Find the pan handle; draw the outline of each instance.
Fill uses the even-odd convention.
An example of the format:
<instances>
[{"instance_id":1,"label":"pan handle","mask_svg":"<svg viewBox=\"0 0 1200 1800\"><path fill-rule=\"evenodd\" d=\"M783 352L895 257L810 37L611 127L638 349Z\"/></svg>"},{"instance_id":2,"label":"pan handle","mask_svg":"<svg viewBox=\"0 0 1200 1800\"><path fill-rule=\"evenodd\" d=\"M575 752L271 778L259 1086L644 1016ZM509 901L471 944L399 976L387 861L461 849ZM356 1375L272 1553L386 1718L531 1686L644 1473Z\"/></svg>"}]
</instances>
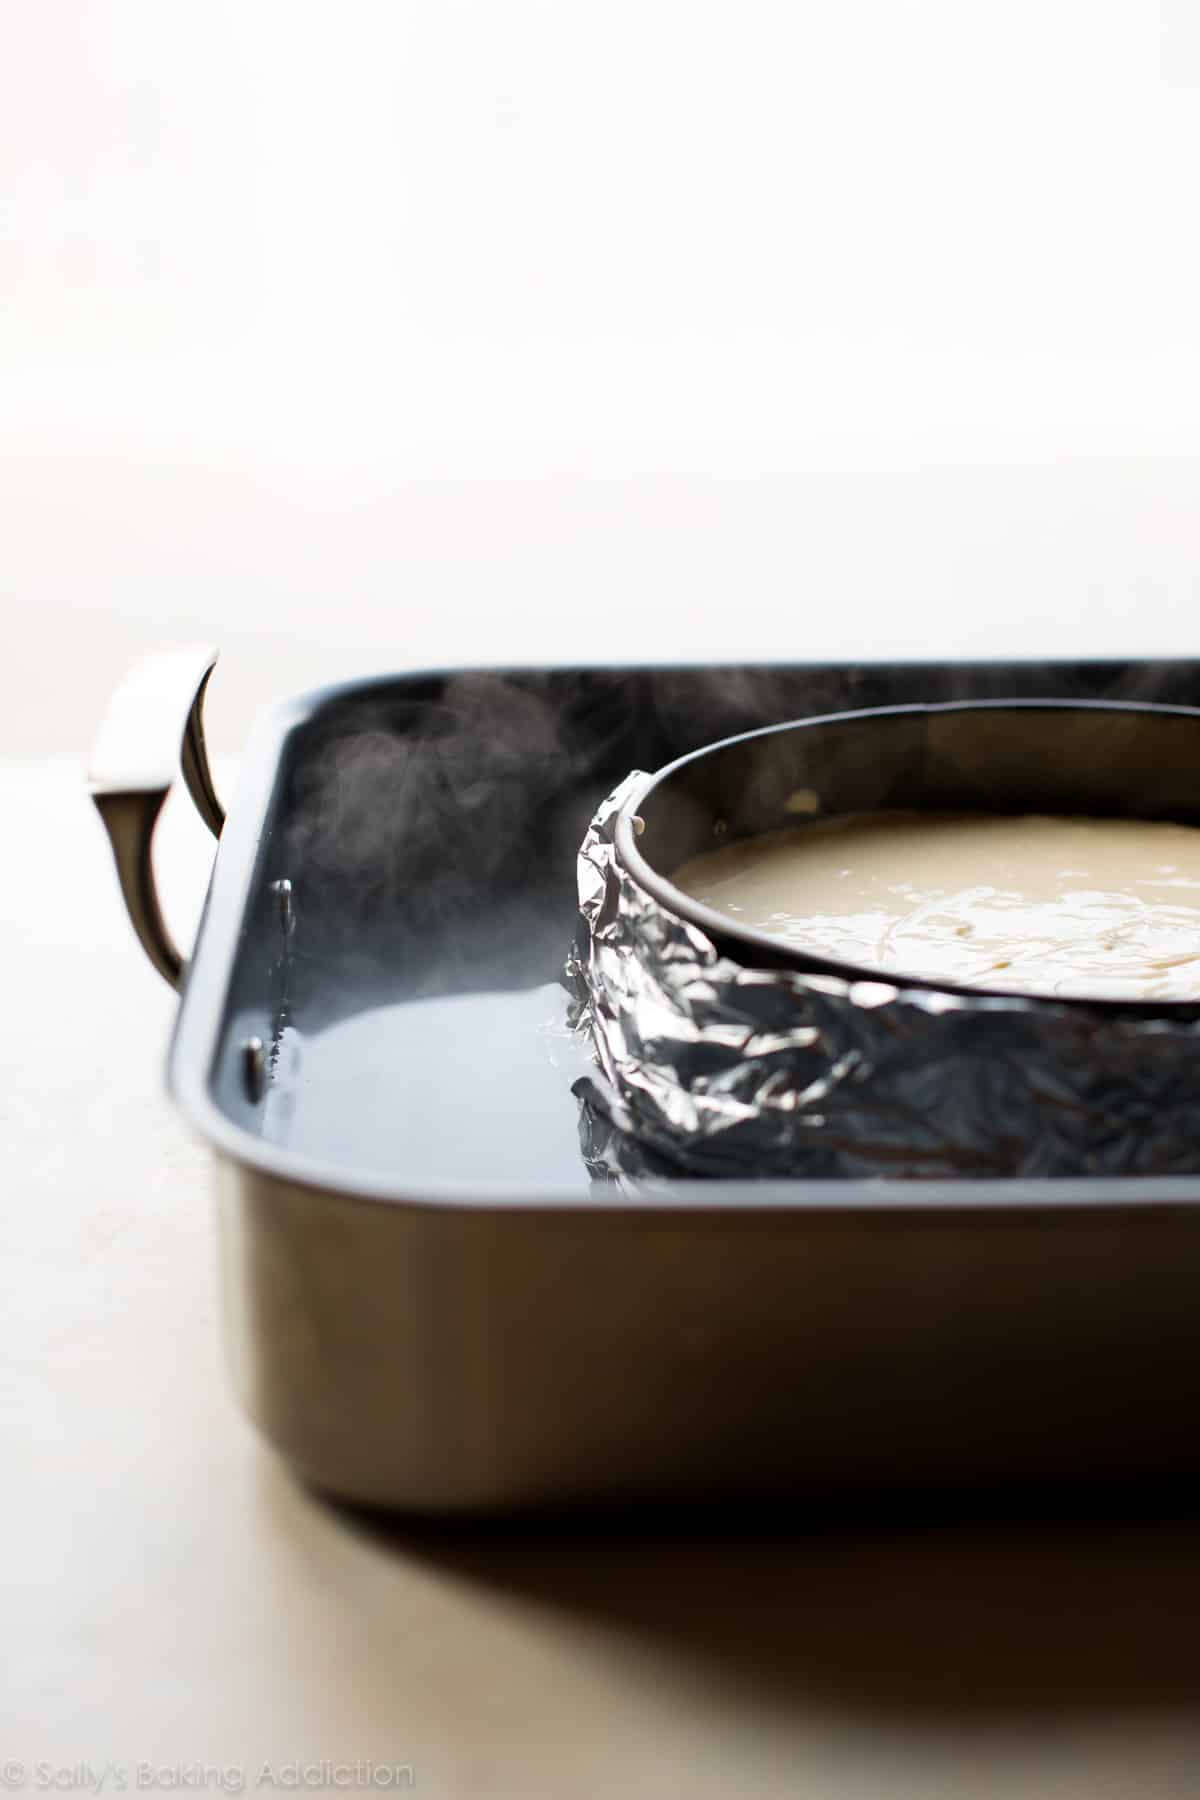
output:
<instances>
[{"instance_id":1,"label":"pan handle","mask_svg":"<svg viewBox=\"0 0 1200 1800\"><path fill-rule=\"evenodd\" d=\"M154 828L178 768L201 816L215 836L220 835L225 816L214 788L206 751L202 717L204 694L218 654L207 646L191 645L154 653L137 662L113 694L95 742L89 766L89 790L109 836L121 889L134 928L155 969L177 990L181 984L184 960L166 925L158 899L151 853Z\"/></svg>"}]
</instances>

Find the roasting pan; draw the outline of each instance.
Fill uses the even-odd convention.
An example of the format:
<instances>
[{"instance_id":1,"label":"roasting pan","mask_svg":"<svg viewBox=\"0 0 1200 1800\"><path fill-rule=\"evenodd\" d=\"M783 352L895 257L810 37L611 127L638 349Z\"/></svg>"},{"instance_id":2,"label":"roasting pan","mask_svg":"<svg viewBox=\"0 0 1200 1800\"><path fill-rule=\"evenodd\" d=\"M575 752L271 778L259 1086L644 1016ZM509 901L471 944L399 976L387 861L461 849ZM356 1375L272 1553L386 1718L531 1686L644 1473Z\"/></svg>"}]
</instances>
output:
<instances>
[{"instance_id":1,"label":"roasting pan","mask_svg":"<svg viewBox=\"0 0 1200 1800\"><path fill-rule=\"evenodd\" d=\"M919 1181L596 1180L581 1149L577 1086L591 1065L567 1025L561 971L573 929L575 852L597 803L632 768L655 769L716 738L824 711L977 698L1143 699L1194 706L1200 699L1198 662L461 670L382 677L304 695L261 718L226 820L206 762L200 709L213 655L176 650L143 663L116 694L93 756L92 783L134 925L157 967L182 993L167 1069L174 1100L213 1151L229 1363L242 1404L273 1447L311 1484L361 1503L435 1512L760 1497L788 1503L863 1492L1155 1480L1195 1474L1200 1377L1200 1178ZM153 825L178 768L219 845L195 951L185 966L158 910L151 863Z\"/></svg>"}]
</instances>

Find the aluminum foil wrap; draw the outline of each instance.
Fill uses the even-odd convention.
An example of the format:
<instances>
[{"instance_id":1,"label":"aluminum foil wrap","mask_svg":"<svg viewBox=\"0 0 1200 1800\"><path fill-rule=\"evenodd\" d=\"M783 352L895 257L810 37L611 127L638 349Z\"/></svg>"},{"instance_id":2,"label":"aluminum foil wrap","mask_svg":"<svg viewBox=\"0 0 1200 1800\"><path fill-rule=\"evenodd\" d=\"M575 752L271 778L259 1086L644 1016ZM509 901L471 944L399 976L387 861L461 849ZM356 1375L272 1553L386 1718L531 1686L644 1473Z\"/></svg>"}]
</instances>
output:
<instances>
[{"instance_id":1,"label":"aluminum foil wrap","mask_svg":"<svg viewBox=\"0 0 1200 1800\"><path fill-rule=\"evenodd\" d=\"M578 855L579 927L566 969L574 1026L589 1038L598 1073L577 1084L584 1156L596 1176L951 1177L1176 1174L1200 1170L1200 1022L1180 1018L1145 1019L1025 997L973 997L796 971L756 970L722 956L705 932L665 910L620 867L612 840L617 814L638 796L651 777L636 771L600 806Z\"/></svg>"}]
</instances>

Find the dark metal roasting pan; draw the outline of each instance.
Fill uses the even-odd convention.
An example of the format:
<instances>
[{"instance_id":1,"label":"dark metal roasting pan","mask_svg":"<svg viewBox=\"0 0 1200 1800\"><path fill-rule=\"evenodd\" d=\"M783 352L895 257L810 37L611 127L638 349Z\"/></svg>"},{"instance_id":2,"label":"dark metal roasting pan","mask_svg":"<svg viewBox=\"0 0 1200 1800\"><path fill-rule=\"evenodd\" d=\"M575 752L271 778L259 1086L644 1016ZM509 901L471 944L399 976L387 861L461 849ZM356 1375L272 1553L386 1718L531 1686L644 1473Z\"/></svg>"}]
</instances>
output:
<instances>
[{"instance_id":1,"label":"dark metal roasting pan","mask_svg":"<svg viewBox=\"0 0 1200 1800\"><path fill-rule=\"evenodd\" d=\"M597 804L632 769L656 770L705 743L790 719L850 709L997 697L1200 702L1197 662L475 671L389 676L313 693L269 712L257 727L226 822L208 774L199 707L213 656L175 651L142 664L115 697L94 754L92 783L138 935L182 998L168 1063L171 1094L214 1152L229 1356L241 1401L270 1442L306 1480L362 1503L438 1511L757 1497L800 1502L870 1491L1161 1480L1195 1472L1200 1401L1200 1177L924 1180L597 1180L576 1089L592 1065L568 1026L562 968L575 925L575 854ZM155 821L181 760L183 776L220 845L193 957L183 965L158 910L149 851Z\"/></svg>"}]
</instances>

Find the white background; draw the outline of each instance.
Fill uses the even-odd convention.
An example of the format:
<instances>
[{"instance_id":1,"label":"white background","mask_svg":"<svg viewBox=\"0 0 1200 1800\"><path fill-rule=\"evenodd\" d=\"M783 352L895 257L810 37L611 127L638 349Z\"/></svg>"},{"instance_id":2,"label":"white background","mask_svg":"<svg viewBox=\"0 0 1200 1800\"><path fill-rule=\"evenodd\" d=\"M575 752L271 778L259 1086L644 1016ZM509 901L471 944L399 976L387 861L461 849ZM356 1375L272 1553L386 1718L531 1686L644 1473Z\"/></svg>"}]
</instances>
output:
<instances>
[{"instance_id":1,"label":"white background","mask_svg":"<svg viewBox=\"0 0 1200 1800\"><path fill-rule=\"evenodd\" d=\"M835 0L352 0L298 5L277 0L44 0L6 13L0 69L0 476L0 747L85 743L119 669L139 648L178 636L214 637L226 654L212 700L219 741L236 742L264 699L333 674L444 659L1199 651L1200 439L1200 11L1187 0Z\"/></svg>"}]
</instances>

